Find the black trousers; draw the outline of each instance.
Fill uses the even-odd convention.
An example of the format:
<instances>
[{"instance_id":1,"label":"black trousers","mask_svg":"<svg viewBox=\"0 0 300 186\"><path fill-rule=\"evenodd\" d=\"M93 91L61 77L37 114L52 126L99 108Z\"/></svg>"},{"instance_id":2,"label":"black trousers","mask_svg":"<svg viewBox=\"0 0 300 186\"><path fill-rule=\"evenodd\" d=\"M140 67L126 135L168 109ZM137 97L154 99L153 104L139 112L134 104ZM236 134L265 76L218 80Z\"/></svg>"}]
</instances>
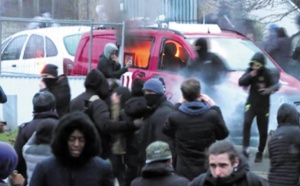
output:
<instances>
[{"instance_id":1,"label":"black trousers","mask_svg":"<svg viewBox=\"0 0 300 186\"><path fill-rule=\"evenodd\" d=\"M259 142L258 151L262 153L264 153L263 152L265 148L268 134L269 111L269 107L265 108L254 108L250 105L246 105L244 117L243 132L243 147L245 148L249 147L250 143L251 126L252 126L253 119L256 117L256 119L259 135Z\"/></svg>"}]
</instances>

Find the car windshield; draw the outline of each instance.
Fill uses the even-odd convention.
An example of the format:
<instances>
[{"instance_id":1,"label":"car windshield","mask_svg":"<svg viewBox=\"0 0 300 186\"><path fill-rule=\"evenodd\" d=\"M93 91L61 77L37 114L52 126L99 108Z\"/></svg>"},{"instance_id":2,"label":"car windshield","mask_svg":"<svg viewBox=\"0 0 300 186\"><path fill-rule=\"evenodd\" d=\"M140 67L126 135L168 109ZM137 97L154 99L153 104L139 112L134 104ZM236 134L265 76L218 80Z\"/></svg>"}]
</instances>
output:
<instances>
[{"instance_id":1,"label":"car windshield","mask_svg":"<svg viewBox=\"0 0 300 186\"><path fill-rule=\"evenodd\" d=\"M246 39L236 38L224 38L212 37L207 39L210 51L213 52L223 59L223 60L226 64L229 70L236 71L244 70L248 68L249 67L249 63L253 55L257 52L262 52L262 50L258 47L251 41ZM265 56L266 58L266 66L269 68L277 68L267 56ZM187 38L187 40L192 46L198 38Z\"/></svg>"},{"instance_id":2,"label":"car windshield","mask_svg":"<svg viewBox=\"0 0 300 186\"><path fill-rule=\"evenodd\" d=\"M75 56L76 51L80 40L82 36L82 34L77 34L75 35L71 35L64 37L64 44L66 49L70 55Z\"/></svg>"}]
</instances>

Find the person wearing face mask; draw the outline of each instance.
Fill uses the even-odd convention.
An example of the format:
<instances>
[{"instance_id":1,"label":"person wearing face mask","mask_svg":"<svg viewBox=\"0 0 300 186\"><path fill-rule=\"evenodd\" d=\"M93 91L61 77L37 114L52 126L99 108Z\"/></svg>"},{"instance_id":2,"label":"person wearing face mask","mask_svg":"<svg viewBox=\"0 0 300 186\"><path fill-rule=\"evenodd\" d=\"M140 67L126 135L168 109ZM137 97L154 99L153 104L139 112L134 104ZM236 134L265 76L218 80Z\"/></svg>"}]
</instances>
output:
<instances>
[{"instance_id":1,"label":"person wearing face mask","mask_svg":"<svg viewBox=\"0 0 300 186\"><path fill-rule=\"evenodd\" d=\"M269 185L267 181L249 170L249 166L246 158L242 155L238 154L232 143L228 141L223 140L214 143L209 147L208 152L208 160L209 168L207 172L200 175L193 180L190 184L190 186L267 186Z\"/></svg>"},{"instance_id":2,"label":"person wearing face mask","mask_svg":"<svg viewBox=\"0 0 300 186\"><path fill-rule=\"evenodd\" d=\"M140 130L138 135L139 151L139 159L142 167L145 161L145 150L148 145L153 142L158 140L163 141L169 143L171 149L173 147L169 137L162 133L162 129L164 124L167 119L169 114L174 110L174 106L171 102L166 99L163 83L157 78L153 78L146 81L143 86L144 95L148 109L149 109L145 115L143 120L144 122Z\"/></svg>"},{"instance_id":3,"label":"person wearing face mask","mask_svg":"<svg viewBox=\"0 0 300 186\"><path fill-rule=\"evenodd\" d=\"M243 130L243 147L245 156L249 157L249 152L250 136L252 121L256 117L259 134L259 143L258 152L256 153L255 162L261 162L263 153L265 148L268 134L267 135L268 130L270 99L270 95L277 90L278 90L279 86L278 82L273 76L270 71L266 66L265 58L264 54L258 52L253 55L250 64L249 62L250 67L246 71L239 79L239 85L245 87L245 88L250 87L249 94L245 107L244 119Z\"/></svg>"},{"instance_id":4,"label":"person wearing face mask","mask_svg":"<svg viewBox=\"0 0 300 186\"><path fill-rule=\"evenodd\" d=\"M48 64L47 63L41 72L42 79L40 83L40 91L44 91L47 90L52 93L55 97L56 101L56 111L60 117L69 112L69 108L71 97L70 88L67 76L63 74L58 76L57 66L52 64Z\"/></svg>"}]
</instances>

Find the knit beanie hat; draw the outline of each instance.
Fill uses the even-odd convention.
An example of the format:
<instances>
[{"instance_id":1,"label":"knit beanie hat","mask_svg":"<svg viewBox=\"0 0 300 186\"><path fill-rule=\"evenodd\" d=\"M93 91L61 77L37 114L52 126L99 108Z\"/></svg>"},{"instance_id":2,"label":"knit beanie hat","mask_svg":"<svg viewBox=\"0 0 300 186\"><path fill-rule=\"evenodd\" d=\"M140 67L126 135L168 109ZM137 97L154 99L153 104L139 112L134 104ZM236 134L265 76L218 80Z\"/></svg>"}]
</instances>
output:
<instances>
[{"instance_id":1,"label":"knit beanie hat","mask_svg":"<svg viewBox=\"0 0 300 186\"><path fill-rule=\"evenodd\" d=\"M38 113L48 111L55 110L56 106L56 101L54 96L51 92L47 91L42 91L35 94L32 100L34 113Z\"/></svg>"},{"instance_id":2,"label":"knit beanie hat","mask_svg":"<svg viewBox=\"0 0 300 186\"><path fill-rule=\"evenodd\" d=\"M155 92L157 94L164 94L164 88L162 83L159 79L155 78L151 78L153 79L150 79L144 83L143 90L149 90Z\"/></svg>"},{"instance_id":3,"label":"knit beanie hat","mask_svg":"<svg viewBox=\"0 0 300 186\"><path fill-rule=\"evenodd\" d=\"M3 142L0 142L0 180L6 179L16 168L18 162L18 158L16 153L14 149L7 143Z\"/></svg>"},{"instance_id":4,"label":"knit beanie hat","mask_svg":"<svg viewBox=\"0 0 300 186\"><path fill-rule=\"evenodd\" d=\"M57 72L58 67L56 65L50 64L49 64L45 65L45 66L41 72L41 74L48 74L53 76L56 77L58 76L58 70Z\"/></svg>"}]
</instances>

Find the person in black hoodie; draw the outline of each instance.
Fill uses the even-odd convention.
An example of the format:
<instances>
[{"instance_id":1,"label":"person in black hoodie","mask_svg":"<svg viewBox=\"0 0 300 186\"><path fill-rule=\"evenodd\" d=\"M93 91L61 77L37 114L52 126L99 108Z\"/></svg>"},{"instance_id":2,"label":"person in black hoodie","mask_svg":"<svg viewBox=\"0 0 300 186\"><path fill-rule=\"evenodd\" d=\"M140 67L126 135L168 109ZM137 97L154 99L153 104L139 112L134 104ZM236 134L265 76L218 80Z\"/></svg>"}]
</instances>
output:
<instances>
[{"instance_id":1,"label":"person in black hoodie","mask_svg":"<svg viewBox=\"0 0 300 186\"><path fill-rule=\"evenodd\" d=\"M275 78L272 75L269 69L267 69L264 54L259 52L254 54L249 65L250 66L243 75L239 78L239 85L245 87L250 87L250 91L245 107L244 119L243 130L243 142L244 154L249 157L249 152L250 136L252 121L256 117L257 124L259 133L259 143L258 152L256 153L255 162L261 162L264 149L266 144L267 138L269 115L270 99L270 95L278 89L279 85Z\"/></svg>"},{"instance_id":2,"label":"person in black hoodie","mask_svg":"<svg viewBox=\"0 0 300 186\"><path fill-rule=\"evenodd\" d=\"M300 141L299 137L300 135L299 118L299 114L294 106L286 103L283 103L279 108L277 114L278 127L273 134L269 141L268 145L270 160L270 169L268 177L269 182L271 186L293 186L298 185L299 181L300 171Z\"/></svg>"},{"instance_id":3,"label":"person in black hoodie","mask_svg":"<svg viewBox=\"0 0 300 186\"><path fill-rule=\"evenodd\" d=\"M60 185L81 186L85 186L89 185L94 186L113 186L114 184L112 169L109 162L97 157L100 143L98 134L94 125L88 116L81 112L78 111L67 114L59 120L59 122L53 133L53 138L51 143L51 147L54 157L48 158L37 164L34 170L29 186L55 186Z\"/></svg>"},{"instance_id":4,"label":"person in black hoodie","mask_svg":"<svg viewBox=\"0 0 300 186\"><path fill-rule=\"evenodd\" d=\"M0 87L0 103L6 103L7 101L7 97L1 86Z\"/></svg>"},{"instance_id":5,"label":"person in black hoodie","mask_svg":"<svg viewBox=\"0 0 300 186\"><path fill-rule=\"evenodd\" d=\"M50 122L57 123L58 119L58 116L55 110L56 106L56 103L54 95L51 92L47 91L41 91L43 92L39 92L34 95L32 100L33 106L33 113L34 115L32 120L28 122L21 124L19 128L15 143L14 142L14 147L17 153L19 159L16 170L23 175L27 182L27 170L26 163L23 156L22 151L23 146L25 145L32 135L36 130L37 126L43 122Z\"/></svg>"},{"instance_id":6,"label":"person in black hoodie","mask_svg":"<svg viewBox=\"0 0 300 186\"><path fill-rule=\"evenodd\" d=\"M149 145L146 149L146 164L143 168L141 177L136 178L132 181L131 186L162 186L160 185L167 186L186 186L189 184L189 180L183 177L176 175L172 166L172 155L168 144L164 142L160 141L155 141Z\"/></svg>"},{"instance_id":7,"label":"person in black hoodie","mask_svg":"<svg viewBox=\"0 0 300 186\"><path fill-rule=\"evenodd\" d=\"M264 179L253 173L249 169L249 165L247 164L247 160L243 155L239 155L235 149L232 143L227 141L223 140L214 143L209 147L208 152L208 159L209 169L206 173L202 174L197 177L191 182L190 186L251 186L268 186L268 182Z\"/></svg>"},{"instance_id":8,"label":"person in black hoodie","mask_svg":"<svg viewBox=\"0 0 300 186\"><path fill-rule=\"evenodd\" d=\"M191 78L192 77L196 77L200 79L206 86L207 84L207 88L212 88L213 85L219 84L224 80L227 70L227 68L224 62L219 56L214 53L208 51L209 49L207 39L203 38L199 38L195 43L195 49L198 55L197 60L193 61L188 64L188 69Z\"/></svg>"},{"instance_id":9,"label":"person in black hoodie","mask_svg":"<svg viewBox=\"0 0 300 186\"><path fill-rule=\"evenodd\" d=\"M103 54L100 55L98 63L97 69L101 71L105 77L106 79L107 77L110 87L111 92L114 88L115 88L119 86L118 80L122 75L123 74L128 71L128 67L130 67L132 62L133 61L128 61L125 63L125 67L121 68L118 57L118 49L116 45L112 43L107 43L104 48L104 50Z\"/></svg>"},{"instance_id":10,"label":"person in black hoodie","mask_svg":"<svg viewBox=\"0 0 300 186\"><path fill-rule=\"evenodd\" d=\"M196 79L191 78L184 81L181 86L182 95L184 99L183 103L179 106L178 110L171 113L163 129L163 132L174 140L176 145L174 154L176 154L175 170L178 174L191 180L200 174L206 172L207 168L205 164L206 160L205 152L208 147L217 140L225 139L228 136L229 132L225 124L220 108L216 106L208 96L200 94L200 82Z\"/></svg>"},{"instance_id":11,"label":"person in black hoodie","mask_svg":"<svg viewBox=\"0 0 300 186\"><path fill-rule=\"evenodd\" d=\"M69 112L70 103L71 97L70 88L67 76L65 75L60 75L58 76L57 66L52 64L47 64L43 69L41 73L42 77L42 79L40 83L40 90L43 91L47 90L52 93L55 97L56 101L56 111L60 117Z\"/></svg>"},{"instance_id":12,"label":"person in black hoodie","mask_svg":"<svg viewBox=\"0 0 300 186\"><path fill-rule=\"evenodd\" d=\"M135 122L130 120L122 121L115 121L111 120L109 110L107 105L104 101L109 95L108 83L103 74L97 69L92 69L88 74L84 83L86 90L75 98L71 100L70 108L71 112L75 110L85 112L89 115L91 119L95 124L101 140L102 153L100 148L99 151L99 155L105 159L109 157L111 153L111 135L121 132L133 131L139 128L135 124Z\"/></svg>"},{"instance_id":13,"label":"person in black hoodie","mask_svg":"<svg viewBox=\"0 0 300 186\"><path fill-rule=\"evenodd\" d=\"M123 111L124 115L126 115L122 117L127 117L131 119L131 120L143 118L146 114L148 110L145 97L142 89L144 84L144 80L138 78L134 80L131 92L132 97L128 100L125 103ZM135 131L129 132L125 134L126 140L126 147L125 162L127 169L126 168L125 179L125 186L129 186L133 179L135 179L139 174L138 170L142 169L137 166L141 165L137 162L138 158L139 147L138 142L138 138L139 130Z\"/></svg>"}]
</instances>

